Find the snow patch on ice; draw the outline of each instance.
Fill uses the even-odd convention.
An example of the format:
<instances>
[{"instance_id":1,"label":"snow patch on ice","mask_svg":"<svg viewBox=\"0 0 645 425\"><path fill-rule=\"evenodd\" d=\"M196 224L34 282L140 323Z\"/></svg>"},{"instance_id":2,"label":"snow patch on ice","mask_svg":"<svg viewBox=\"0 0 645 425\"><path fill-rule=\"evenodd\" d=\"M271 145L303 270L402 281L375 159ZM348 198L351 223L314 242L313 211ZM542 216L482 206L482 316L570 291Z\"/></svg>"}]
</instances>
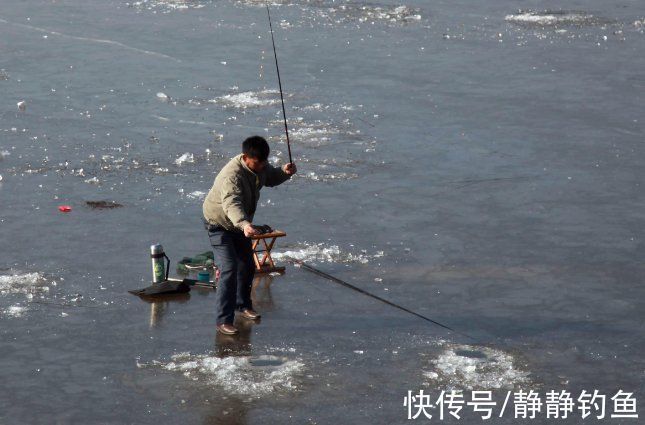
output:
<instances>
[{"instance_id":1,"label":"snow patch on ice","mask_svg":"<svg viewBox=\"0 0 645 425\"><path fill-rule=\"evenodd\" d=\"M211 100L210 102L224 105L224 106L242 109L274 105L279 103L279 99L275 96L280 93L275 90L263 90L258 92L250 91L221 96Z\"/></svg>"},{"instance_id":2,"label":"snow patch on ice","mask_svg":"<svg viewBox=\"0 0 645 425\"><path fill-rule=\"evenodd\" d=\"M402 23L421 20L421 16L418 9L411 8L404 5L382 7L380 6L359 6L356 11L352 10L351 5L342 5L338 9L350 11L350 13L358 13L358 22L383 21L393 23Z\"/></svg>"},{"instance_id":3,"label":"snow patch on ice","mask_svg":"<svg viewBox=\"0 0 645 425\"><path fill-rule=\"evenodd\" d=\"M349 263L357 263L366 264L372 259L383 255L381 251L373 255L368 254L366 250L362 250L360 253L356 253L342 250L336 245L327 245L323 243L309 243L305 242L298 244L292 249L280 252L272 251L272 258L279 261L296 260L307 262Z\"/></svg>"},{"instance_id":4,"label":"snow patch on ice","mask_svg":"<svg viewBox=\"0 0 645 425\"><path fill-rule=\"evenodd\" d=\"M312 171L301 174L299 178L303 178L309 180L315 181L326 182L342 180L349 180L353 179L358 178L359 175L355 173L348 173L344 172L334 173L330 173L318 174Z\"/></svg>"},{"instance_id":5,"label":"snow patch on ice","mask_svg":"<svg viewBox=\"0 0 645 425\"><path fill-rule=\"evenodd\" d=\"M607 21L590 14L582 12L564 11L547 11L543 12L531 11L520 11L519 13L506 15L505 20L512 23L545 26L568 25L591 25Z\"/></svg>"},{"instance_id":6,"label":"snow patch on ice","mask_svg":"<svg viewBox=\"0 0 645 425\"><path fill-rule=\"evenodd\" d=\"M447 345L445 350L432 362L434 370L424 372L424 376L430 380L444 384L451 388L460 389L489 389L512 388L516 385L530 383L529 372L522 371L516 367L513 356L503 351L490 348L467 345Z\"/></svg>"},{"instance_id":7,"label":"snow patch on ice","mask_svg":"<svg viewBox=\"0 0 645 425\"><path fill-rule=\"evenodd\" d=\"M389 25L402 25L420 21L422 18L419 9L406 6L407 5L383 5L379 6L358 2L337 2L307 1L305 11L309 16L310 19L330 24L364 23L369 24L383 23ZM265 0L236 0L240 3L247 5L265 6ZM292 3L288 0L273 0L269 3L277 6Z\"/></svg>"},{"instance_id":8,"label":"snow patch on ice","mask_svg":"<svg viewBox=\"0 0 645 425\"><path fill-rule=\"evenodd\" d=\"M0 294L4 295L9 294L32 294L35 292L45 292L49 290L49 287L45 286L45 277L40 273L34 272L32 273L20 273L9 275L0 275Z\"/></svg>"},{"instance_id":9,"label":"snow patch on ice","mask_svg":"<svg viewBox=\"0 0 645 425\"><path fill-rule=\"evenodd\" d=\"M305 125L305 126L297 128L292 129L291 133L292 133L294 139L305 140L311 143L319 143L328 142L331 140L331 136L335 135L339 133L338 129L322 126L317 126L311 125L309 126Z\"/></svg>"},{"instance_id":10,"label":"snow patch on ice","mask_svg":"<svg viewBox=\"0 0 645 425\"><path fill-rule=\"evenodd\" d=\"M205 7L204 1L194 0L141 0L127 4L131 7L150 10L156 9L160 9L167 13L174 10L199 9Z\"/></svg>"},{"instance_id":11,"label":"snow patch on ice","mask_svg":"<svg viewBox=\"0 0 645 425\"><path fill-rule=\"evenodd\" d=\"M189 379L219 386L227 393L260 397L278 391L292 391L297 390L296 377L304 368L304 364L298 360L293 360L283 357L267 355L261 356L219 357L211 355L193 355L189 353L182 353L171 356L170 361L154 361L148 364L137 363L137 367L160 367L168 371L179 372Z\"/></svg>"},{"instance_id":12,"label":"snow patch on ice","mask_svg":"<svg viewBox=\"0 0 645 425\"><path fill-rule=\"evenodd\" d=\"M17 305L13 305L3 310L3 314L6 316L15 318L23 316L23 315L27 310L27 308L23 306Z\"/></svg>"}]
</instances>

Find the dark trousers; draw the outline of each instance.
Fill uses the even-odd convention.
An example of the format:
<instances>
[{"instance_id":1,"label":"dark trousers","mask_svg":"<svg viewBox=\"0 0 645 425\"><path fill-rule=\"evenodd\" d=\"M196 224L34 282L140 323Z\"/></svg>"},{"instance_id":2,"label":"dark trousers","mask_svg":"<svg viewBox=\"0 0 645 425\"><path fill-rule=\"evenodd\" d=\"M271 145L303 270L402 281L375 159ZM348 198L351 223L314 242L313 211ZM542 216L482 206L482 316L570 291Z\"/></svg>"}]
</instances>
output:
<instances>
[{"instance_id":1,"label":"dark trousers","mask_svg":"<svg viewBox=\"0 0 645 425\"><path fill-rule=\"evenodd\" d=\"M253 258L252 241L241 233L228 231L221 228L212 228L208 231L215 258L220 270L220 277L216 292L216 324L233 324L235 310L252 309L251 291L255 268L255 264Z\"/></svg>"}]
</instances>

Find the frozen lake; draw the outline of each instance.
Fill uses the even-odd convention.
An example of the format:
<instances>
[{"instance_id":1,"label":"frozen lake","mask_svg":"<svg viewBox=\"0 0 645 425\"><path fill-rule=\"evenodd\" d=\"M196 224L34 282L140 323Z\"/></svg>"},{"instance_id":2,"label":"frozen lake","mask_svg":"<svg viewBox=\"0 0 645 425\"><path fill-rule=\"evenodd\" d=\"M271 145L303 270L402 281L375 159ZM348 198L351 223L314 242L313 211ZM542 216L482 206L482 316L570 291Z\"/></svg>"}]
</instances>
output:
<instances>
[{"instance_id":1,"label":"frozen lake","mask_svg":"<svg viewBox=\"0 0 645 425\"><path fill-rule=\"evenodd\" d=\"M500 406L509 391L598 391L607 395L607 416L613 407L609 398L622 388L641 403L645 388L644 289L645 149L645 3L635 0L571 2L541 1L353 1L311 0L274 1L271 5L297 176L278 189L264 188L256 220L287 232L276 250L287 274L257 280L253 296L263 319L259 324L242 323L239 338L216 335L213 293L203 289L164 302L148 303L126 292L150 284L149 245L161 242L172 261L210 249L201 222L201 203L220 167L240 149L241 140L256 133L270 140L273 162L284 163L287 154L266 12L263 1L81 0L5 2L0 10L0 237L0 423L142 424L409 423L404 397L422 390L435 399L442 390L490 390ZM473 337L452 333L288 264L292 257ZM93 209L86 201L115 201L121 208ZM466 406L458 423L483 423ZM543 410L531 423L552 423ZM561 423L581 423L576 411ZM494 423L514 423L511 412ZM632 419L614 419L611 423L637 423Z\"/></svg>"}]
</instances>

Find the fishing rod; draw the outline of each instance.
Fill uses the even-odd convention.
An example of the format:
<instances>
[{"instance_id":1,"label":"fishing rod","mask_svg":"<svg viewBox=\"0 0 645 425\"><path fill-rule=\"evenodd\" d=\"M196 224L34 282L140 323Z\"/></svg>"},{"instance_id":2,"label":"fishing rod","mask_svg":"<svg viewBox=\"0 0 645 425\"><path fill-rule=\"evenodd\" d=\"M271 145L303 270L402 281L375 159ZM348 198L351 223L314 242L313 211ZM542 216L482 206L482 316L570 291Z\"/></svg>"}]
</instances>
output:
<instances>
[{"instance_id":1,"label":"fishing rod","mask_svg":"<svg viewBox=\"0 0 645 425\"><path fill-rule=\"evenodd\" d=\"M305 263L301 260L293 259L292 262L299 265L306 270L312 273L343 286L370 297L398 309L413 315L433 324L437 325L454 333L465 337L474 341L478 341L477 339L467 334L458 331L448 326L437 321L415 312L407 308L387 300L333 276Z\"/></svg>"},{"instance_id":2,"label":"fishing rod","mask_svg":"<svg viewBox=\"0 0 645 425\"><path fill-rule=\"evenodd\" d=\"M269 6L268 0L265 1L266 6L270 29L271 36L274 55L279 87L282 108L287 145L288 150L289 162L293 163L292 159L288 129L287 122L283 93L279 68L276 48L275 43Z\"/></svg>"}]
</instances>

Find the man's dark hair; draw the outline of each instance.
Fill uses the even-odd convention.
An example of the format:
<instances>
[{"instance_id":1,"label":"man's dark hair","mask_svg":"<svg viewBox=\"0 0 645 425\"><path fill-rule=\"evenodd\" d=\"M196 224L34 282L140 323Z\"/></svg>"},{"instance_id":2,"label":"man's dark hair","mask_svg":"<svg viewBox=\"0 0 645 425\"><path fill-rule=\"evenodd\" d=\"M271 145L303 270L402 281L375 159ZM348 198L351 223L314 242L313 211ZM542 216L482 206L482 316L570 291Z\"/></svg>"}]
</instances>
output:
<instances>
[{"instance_id":1,"label":"man's dark hair","mask_svg":"<svg viewBox=\"0 0 645 425\"><path fill-rule=\"evenodd\" d=\"M269 155L270 150L269 146L267 142L263 137L259 136L252 136L243 141L242 150L244 154L251 158L256 159L263 161L267 160Z\"/></svg>"}]
</instances>

